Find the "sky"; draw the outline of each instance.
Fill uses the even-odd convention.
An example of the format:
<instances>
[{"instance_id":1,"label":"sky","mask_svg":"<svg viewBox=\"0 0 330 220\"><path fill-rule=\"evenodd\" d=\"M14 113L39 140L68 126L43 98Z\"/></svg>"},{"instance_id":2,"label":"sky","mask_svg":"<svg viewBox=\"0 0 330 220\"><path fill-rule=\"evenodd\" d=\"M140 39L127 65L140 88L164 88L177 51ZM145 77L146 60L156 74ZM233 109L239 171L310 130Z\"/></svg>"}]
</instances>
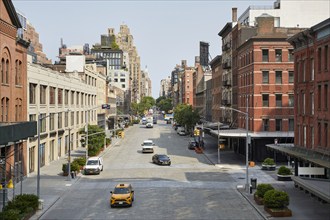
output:
<instances>
[{"instance_id":1,"label":"sky","mask_svg":"<svg viewBox=\"0 0 330 220\"><path fill-rule=\"evenodd\" d=\"M212 59L221 53L221 38L218 34L227 22L231 22L233 6L238 9L238 17L251 5L272 5L276 0L261 0L257 1L239 0L169 0L165 1L147 0L143 1L135 0L126 1L102 0L12 0L16 9L26 16L39 35L40 42L43 46L43 51L53 62L57 60L61 39L68 47L87 43L91 46L100 42L100 36L107 33L108 28L114 28L116 35L119 31L120 25L125 24L129 27L141 61L141 69L147 68L152 82L152 97L159 98L160 81L170 75L176 64L181 64L181 60L187 60L188 67L194 65L195 56L199 56L199 41L209 42L209 52Z\"/></svg>"}]
</instances>

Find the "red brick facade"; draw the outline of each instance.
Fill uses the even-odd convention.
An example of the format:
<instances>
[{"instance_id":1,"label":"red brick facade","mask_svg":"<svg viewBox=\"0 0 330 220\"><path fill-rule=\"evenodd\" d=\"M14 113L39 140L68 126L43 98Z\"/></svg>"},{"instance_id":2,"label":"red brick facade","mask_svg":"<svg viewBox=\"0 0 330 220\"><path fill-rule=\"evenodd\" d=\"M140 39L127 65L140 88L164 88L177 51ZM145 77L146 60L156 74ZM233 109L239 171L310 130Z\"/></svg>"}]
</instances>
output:
<instances>
[{"instance_id":1,"label":"red brick facade","mask_svg":"<svg viewBox=\"0 0 330 220\"><path fill-rule=\"evenodd\" d=\"M17 15L11 1L1 0L0 3L0 12L1 10L0 19L0 122L4 123L13 122L18 122L27 121L27 61L27 46L26 42L16 38L17 28L19 28L20 24L18 20ZM24 162L27 154L26 149L26 143L21 142L13 145L2 147L0 152L0 156L9 155L7 161L11 166L7 166L7 176L11 177L13 173L9 171L18 164L25 166ZM26 174L26 167L23 167L24 174Z\"/></svg>"},{"instance_id":2,"label":"red brick facade","mask_svg":"<svg viewBox=\"0 0 330 220\"><path fill-rule=\"evenodd\" d=\"M330 150L330 131L329 127L330 117L330 88L329 90L330 82L330 49L330 34L325 30L329 30L330 26L330 18L310 28L288 39L295 48L295 63L294 67L295 75L295 106L297 106L295 109L295 146L316 150L322 153Z\"/></svg>"}]
</instances>

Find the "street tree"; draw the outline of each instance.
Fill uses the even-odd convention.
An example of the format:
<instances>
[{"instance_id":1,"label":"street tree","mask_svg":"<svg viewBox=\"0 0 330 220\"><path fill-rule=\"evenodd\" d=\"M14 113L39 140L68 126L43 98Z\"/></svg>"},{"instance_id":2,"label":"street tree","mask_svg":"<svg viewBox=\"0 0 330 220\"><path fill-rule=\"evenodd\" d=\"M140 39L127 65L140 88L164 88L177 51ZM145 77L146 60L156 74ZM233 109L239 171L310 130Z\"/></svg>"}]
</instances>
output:
<instances>
[{"instance_id":1,"label":"street tree","mask_svg":"<svg viewBox=\"0 0 330 220\"><path fill-rule=\"evenodd\" d=\"M172 100L173 99L167 98L163 99L161 99L157 104L156 102L156 106L160 108L159 109L167 113L168 111L173 109Z\"/></svg>"},{"instance_id":2,"label":"street tree","mask_svg":"<svg viewBox=\"0 0 330 220\"><path fill-rule=\"evenodd\" d=\"M155 99L154 101L153 97L145 96L147 97L143 97L140 103L137 103L135 102L131 104L131 107L133 114L143 115L145 112L155 105Z\"/></svg>"},{"instance_id":3,"label":"street tree","mask_svg":"<svg viewBox=\"0 0 330 220\"><path fill-rule=\"evenodd\" d=\"M191 131L195 124L200 120L200 116L197 112L193 110L192 106L187 104L178 104L174 110L174 120L179 124L183 126L189 131Z\"/></svg>"},{"instance_id":4,"label":"street tree","mask_svg":"<svg viewBox=\"0 0 330 220\"><path fill-rule=\"evenodd\" d=\"M94 156L98 154L102 149L104 145L105 135L104 129L96 125L88 125L88 155L90 156ZM86 134L85 129L83 128L79 130L79 134L87 135ZM81 139L80 143L81 141L82 146L85 146L86 144L86 135L85 138Z\"/></svg>"}]
</instances>

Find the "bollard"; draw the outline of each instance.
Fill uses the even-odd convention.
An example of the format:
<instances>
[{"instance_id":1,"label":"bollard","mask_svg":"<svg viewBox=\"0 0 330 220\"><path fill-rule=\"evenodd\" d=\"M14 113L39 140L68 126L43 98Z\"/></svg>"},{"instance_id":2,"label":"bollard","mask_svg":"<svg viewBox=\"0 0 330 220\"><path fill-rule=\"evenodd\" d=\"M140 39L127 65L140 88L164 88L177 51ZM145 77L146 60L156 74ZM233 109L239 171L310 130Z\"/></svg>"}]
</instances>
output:
<instances>
[{"instance_id":1,"label":"bollard","mask_svg":"<svg viewBox=\"0 0 330 220\"><path fill-rule=\"evenodd\" d=\"M251 195L253 192L253 190L252 185L249 185L249 190Z\"/></svg>"},{"instance_id":2,"label":"bollard","mask_svg":"<svg viewBox=\"0 0 330 220\"><path fill-rule=\"evenodd\" d=\"M73 179L75 178L75 174L73 170L71 173L72 180Z\"/></svg>"},{"instance_id":3,"label":"bollard","mask_svg":"<svg viewBox=\"0 0 330 220\"><path fill-rule=\"evenodd\" d=\"M44 201L45 200L39 199L38 202L38 210L42 210L43 209Z\"/></svg>"}]
</instances>

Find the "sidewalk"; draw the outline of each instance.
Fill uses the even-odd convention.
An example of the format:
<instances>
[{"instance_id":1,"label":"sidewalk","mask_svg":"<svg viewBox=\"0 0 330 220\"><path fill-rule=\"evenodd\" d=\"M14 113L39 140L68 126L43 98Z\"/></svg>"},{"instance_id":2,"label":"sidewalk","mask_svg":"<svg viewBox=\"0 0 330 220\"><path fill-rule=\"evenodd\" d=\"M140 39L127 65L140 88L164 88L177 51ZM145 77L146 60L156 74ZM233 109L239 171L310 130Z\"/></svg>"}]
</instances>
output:
<instances>
[{"instance_id":1,"label":"sidewalk","mask_svg":"<svg viewBox=\"0 0 330 220\"><path fill-rule=\"evenodd\" d=\"M48 165L40 168L40 198L43 202L43 205L42 209L37 211L30 219L38 219L50 208L60 199L63 194L70 193L70 187L81 179L82 174L80 173L73 179L68 176L62 176L62 164L67 163L68 159L68 155L67 155L55 161L53 161ZM13 197L20 194L22 189L22 194L33 194L37 195L37 171L33 172L21 182L15 185L14 189L8 189L8 200L12 200ZM85 148L80 147L76 149L71 151L72 160L77 157L85 157L86 153ZM100 155L104 155L111 147L117 144L121 141L121 138L114 138L110 146L105 149Z\"/></svg>"},{"instance_id":2,"label":"sidewalk","mask_svg":"<svg viewBox=\"0 0 330 220\"><path fill-rule=\"evenodd\" d=\"M249 184L251 178L256 178L258 183L269 183L276 189L283 190L289 194L290 202L289 207L292 211L292 217L281 217L280 220L291 220L295 219L299 220L304 219L320 220L318 219L330 220L330 204L325 204L319 201L315 198L301 190L295 187L293 181L277 181L276 171L267 171L261 170L261 164L256 164L256 167L249 167L248 171L249 175ZM238 155L231 151L220 151L220 164L218 164L218 156L217 145L210 141L205 144L204 154L208 159L211 162L216 166L230 173L237 181L238 185L245 186L246 180L245 157ZM272 217L264 210L264 206L256 204L253 197L254 189L252 195L244 189L238 187L238 190L260 214L265 219L273 219L276 217ZM241 167L238 170L237 166Z\"/></svg>"}]
</instances>

